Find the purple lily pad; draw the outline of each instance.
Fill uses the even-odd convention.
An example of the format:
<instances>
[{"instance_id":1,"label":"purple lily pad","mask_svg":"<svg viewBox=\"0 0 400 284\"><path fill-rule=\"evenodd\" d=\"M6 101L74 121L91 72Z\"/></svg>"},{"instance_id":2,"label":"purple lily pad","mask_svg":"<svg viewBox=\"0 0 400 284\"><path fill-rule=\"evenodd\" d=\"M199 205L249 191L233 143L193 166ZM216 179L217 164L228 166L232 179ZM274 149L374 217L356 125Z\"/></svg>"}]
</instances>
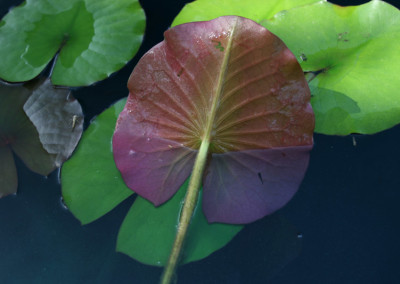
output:
<instances>
[{"instance_id":1,"label":"purple lily pad","mask_svg":"<svg viewBox=\"0 0 400 284\"><path fill-rule=\"evenodd\" d=\"M310 92L302 71L295 57L280 39L258 24L248 19L234 16L225 16L206 22L189 23L174 27L165 32L165 40L151 49L140 61L132 73L128 83L130 94L126 105L118 120L113 139L113 151L116 164L128 186L140 195L158 205L168 200L190 174L193 166L194 156L210 130L209 158L203 180L204 196L203 208L209 222L244 223L253 221L275 211L288 202L298 188L307 167L309 151L313 142L314 117L310 104Z\"/></svg>"},{"instance_id":2,"label":"purple lily pad","mask_svg":"<svg viewBox=\"0 0 400 284\"><path fill-rule=\"evenodd\" d=\"M249 150L219 154L212 154L212 159L208 171L204 177L203 209L209 222L235 223L235 224L248 223L274 212L286 204L296 192L302 180L308 165L310 146L297 146L293 147L257 150Z\"/></svg>"},{"instance_id":3,"label":"purple lily pad","mask_svg":"<svg viewBox=\"0 0 400 284\"><path fill-rule=\"evenodd\" d=\"M121 151L114 151L114 157L118 162L118 167L122 174L123 179L129 188L135 188L137 193L141 196L153 202L157 206L163 203L170 198L176 191L176 184L183 184L190 174L193 164L196 152L177 143L169 140L137 136L133 135L129 128L125 131L120 128L121 133L118 138L113 143L114 149L118 148ZM120 117L123 117L123 112Z\"/></svg>"}]
</instances>

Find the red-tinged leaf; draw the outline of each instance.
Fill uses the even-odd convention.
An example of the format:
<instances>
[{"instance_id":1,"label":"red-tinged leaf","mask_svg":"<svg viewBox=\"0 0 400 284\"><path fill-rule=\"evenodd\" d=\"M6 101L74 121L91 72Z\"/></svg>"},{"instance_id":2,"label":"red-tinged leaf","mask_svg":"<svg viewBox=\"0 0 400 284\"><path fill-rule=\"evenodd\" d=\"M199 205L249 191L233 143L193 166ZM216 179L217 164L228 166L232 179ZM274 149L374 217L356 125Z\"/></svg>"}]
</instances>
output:
<instances>
[{"instance_id":1,"label":"red-tinged leaf","mask_svg":"<svg viewBox=\"0 0 400 284\"><path fill-rule=\"evenodd\" d=\"M126 184L131 188L139 188L141 196L151 201L157 206L163 203L171 197L176 191L175 186L183 184L191 172L191 168L195 155L195 151L182 146L175 142L163 139L136 136L131 133L132 129L126 127L129 123L121 125L121 134L113 143L114 148L122 149L119 151L115 151L114 157L118 162L118 167ZM126 114L122 113L121 118Z\"/></svg>"},{"instance_id":2,"label":"red-tinged leaf","mask_svg":"<svg viewBox=\"0 0 400 284\"><path fill-rule=\"evenodd\" d=\"M263 27L248 19L234 16L226 16L207 22L188 23L172 28L165 33L165 41L152 48L140 61L128 81L130 96L117 124L113 140L113 148L116 164L128 186L157 205L168 200L190 174L194 161L192 153L198 149L205 138L210 140L208 168L204 178L204 210L209 221L222 221L232 223L250 222L272 212L285 204L297 189L307 166L308 156L305 150L311 148L314 123L314 117L309 103L310 93L302 71L295 57L287 48L282 41ZM258 172L269 182L260 183ZM273 165L264 165L263 161L273 161ZM240 167L238 163L230 165L231 161L241 161ZM221 210L237 211L220 214ZM287 154L278 159L277 153ZM257 204L251 207L250 203L255 200ZM260 158L253 157L256 150ZM231 183L232 176L236 179L236 183ZM279 192L279 198L274 193Z\"/></svg>"},{"instance_id":3,"label":"red-tinged leaf","mask_svg":"<svg viewBox=\"0 0 400 284\"><path fill-rule=\"evenodd\" d=\"M308 164L310 146L296 146L292 147L257 150L249 150L219 154L212 154L212 161L204 178L203 209L209 222L238 223L248 223L271 213L282 207L290 200L297 190L298 186L302 180Z\"/></svg>"}]
</instances>

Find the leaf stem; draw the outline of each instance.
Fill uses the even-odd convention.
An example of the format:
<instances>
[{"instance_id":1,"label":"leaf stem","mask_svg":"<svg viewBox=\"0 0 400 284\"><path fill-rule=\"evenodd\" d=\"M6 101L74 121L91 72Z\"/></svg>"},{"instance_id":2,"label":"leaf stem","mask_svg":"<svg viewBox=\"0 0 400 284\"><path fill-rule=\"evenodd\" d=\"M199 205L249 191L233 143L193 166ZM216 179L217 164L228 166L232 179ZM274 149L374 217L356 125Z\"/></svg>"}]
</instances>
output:
<instances>
[{"instance_id":1,"label":"leaf stem","mask_svg":"<svg viewBox=\"0 0 400 284\"><path fill-rule=\"evenodd\" d=\"M206 165L209 148L216 115L223 90L226 73L230 56L230 52L237 21L232 27L229 38L225 49L220 50L223 54L223 58L221 64L221 68L216 83L215 91L205 127L205 131L202 136L202 141L196 158L188 188L185 198L183 207L178 226L177 233L171 253L167 264L164 270L161 280L161 284L169 284L173 278L179 259L189 224L196 206L203 175L204 169Z\"/></svg>"},{"instance_id":2,"label":"leaf stem","mask_svg":"<svg viewBox=\"0 0 400 284\"><path fill-rule=\"evenodd\" d=\"M173 277L177 266L184 242L193 213L196 206L205 166L206 166L208 151L210 143L210 139L204 139L201 144L200 148L195 161L187 192L184 201L184 203L179 222L176 237L167 264L164 269L160 284L167 284L171 283Z\"/></svg>"}]
</instances>

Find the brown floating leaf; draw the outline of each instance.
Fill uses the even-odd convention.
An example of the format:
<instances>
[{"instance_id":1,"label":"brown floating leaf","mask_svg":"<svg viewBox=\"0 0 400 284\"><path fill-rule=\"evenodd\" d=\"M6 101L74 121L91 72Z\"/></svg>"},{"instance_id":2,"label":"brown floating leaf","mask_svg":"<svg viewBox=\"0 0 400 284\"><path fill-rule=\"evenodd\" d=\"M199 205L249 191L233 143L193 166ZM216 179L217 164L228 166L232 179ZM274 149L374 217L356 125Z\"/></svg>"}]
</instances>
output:
<instances>
[{"instance_id":1,"label":"brown floating leaf","mask_svg":"<svg viewBox=\"0 0 400 284\"><path fill-rule=\"evenodd\" d=\"M83 115L81 107L78 101L73 98L69 90L54 87L48 79L35 90L24 105L24 109L29 118L35 126L39 133L39 137L44 147L49 153L57 155L56 162L56 166L60 167L63 162L69 157L75 148L82 134L83 128Z\"/></svg>"}]
</instances>

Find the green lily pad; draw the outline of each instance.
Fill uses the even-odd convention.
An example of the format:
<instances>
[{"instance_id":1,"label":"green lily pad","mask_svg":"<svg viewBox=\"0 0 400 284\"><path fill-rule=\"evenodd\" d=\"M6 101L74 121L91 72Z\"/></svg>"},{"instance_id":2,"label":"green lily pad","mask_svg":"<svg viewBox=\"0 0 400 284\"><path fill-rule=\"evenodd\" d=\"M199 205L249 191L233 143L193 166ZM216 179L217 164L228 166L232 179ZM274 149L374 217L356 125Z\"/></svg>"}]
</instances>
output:
<instances>
[{"instance_id":1,"label":"green lily pad","mask_svg":"<svg viewBox=\"0 0 400 284\"><path fill-rule=\"evenodd\" d=\"M61 176L62 192L65 203L71 212L84 224L92 222L110 211L133 193L124 183L114 163L112 151L112 138L116 121L126 102L124 98L106 110L95 119L84 133L80 142L73 156L62 165ZM187 182L174 198L157 208L147 201L139 197L134 202L121 228L118 239L117 249L122 252L142 262L154 265L164 265L169 254L176 231L182 201L187 188ZM191 225L183 262L188 262L203 258L228 243L240 230L243 226L220 224L208 224L201 208L200 200ZM154 247L147 251L148 246Z\"/></svg>"},{"instance_id":2,"label":"green lily pad","mask_svg":"<svg viewBox=\"0 0 400 284\"><path fill-rule=\"evenodd\" d=\"M400 122L400 82L399 78L400 70L400 13L398 9L382 1L375 0L359 6L342 7L323 1L310 5L300 7L279 13L272 19L260 23L266 27L281 38L296 56L303 69L310 78L309 83L313 97L311 101L316 118L316 133L345 135L351 133L372 134L394 126Z\"/></svg>"},{"instance_id":3,"label":"green lily pad","mask_svg":"<svg viewBox=\"0 0 400 284\"><path fill-rule=\"evenodd\" d=\"M119 114L125 105L126 99L122 99L102 113L95 119L84 133L80 142L72 158L64 163L61 172L62 180L62 192L65 203L72 213L84 224L92 222L110 211L134 192L126 187L115 165L113 158L111 141L116 121Z\"/></svg>"},{"instance_id":4,"label":"green lily pad","mask_svg":"<svg viewBox=\"0 0 400 284\"><path fill-rule=\"evenodd\" d=\"M121 68L135 55L142 41L145 25L145 15L137 0L120 0L116 1L100 0L71 0L67 1L57 0L28 0L20 6L13 9L3 18L0 24L0 54L2 61L0 68L0 78L10 82L26 81L35 77L47 66L54 56L58 53L52 72L52 82L56 85L79 86L87 85L103 79Z\"/></svg>"},{"instance_id":5,"label":"green lily pad","mask_svg":"<svg viewBox=\"0 0 400 284\"><path fill-rule=\"evenodd\" d=\"M38 132L35 127L24 112L23 107L32 90L24 86L8 86L0 84L0 178L0 197L10 194L16 193L18 184L17 179L17 172L15 167L14 158L11 151L13 151L25 164L29 169L36 173L43 175L47 175L56 168L55 162L56 156L48 153L43 147L40 141Z\"/></svg>"},{"instance_id":6,"label":"green lily pad","mask_svg":"<svg viewBox=\"0 0 400 284\"><path fill-rule=\"evenodd\" d=\"M138 196L127 215L120 229L117 245L117 250L124 253L141 262L149 265L164 266L167 262L175 238L177 225L188 185L188 179L170 200L157 208L150 202L145 199ZM238 225L232 225L217 223L209 224L206 219L201 209L202 198L201 192L197 202L197 208L192 218L185 244L185 249L181 260L181 264L198 260L206 257L213 252L219 249L228 243L244 226Z\"/></svg>"},{"instance_id":7,"label":"green lily pad","mask_svg":"<svg viewBox=\"0 0 400 284\"><path fill-rule=\"evenodd\" d=\"M262 20L267 19L271 17L280 11L307 4L317 2L314 0L271 0L267 1L263 0L254 0L249 3L248 1L236 0L221 0L217 1L213 0L197 0L186 5L174 20L171 26L175 26L184 23L198 21L207 21L221 16L232 15L240 16L248 18L258 23Z\"/></svg>"}]
</instances>

